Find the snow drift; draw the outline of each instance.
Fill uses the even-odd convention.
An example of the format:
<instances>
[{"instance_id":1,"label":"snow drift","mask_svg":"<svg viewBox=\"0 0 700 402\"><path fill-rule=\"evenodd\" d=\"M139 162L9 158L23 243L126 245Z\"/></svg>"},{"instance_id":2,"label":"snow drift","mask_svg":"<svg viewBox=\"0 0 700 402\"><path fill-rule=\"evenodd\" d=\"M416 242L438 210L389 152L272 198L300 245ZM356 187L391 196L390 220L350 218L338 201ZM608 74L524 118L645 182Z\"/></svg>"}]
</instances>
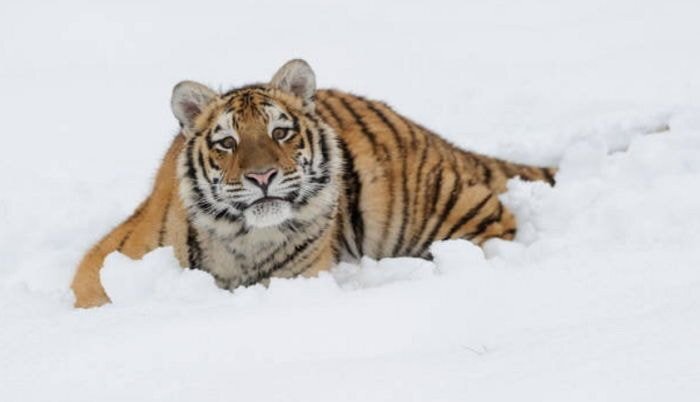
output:
<instances>
[{"instance_id":1,"label":"snow drift","mask_svg":"<svg viewBox=\"0 0 700 402\"><path fill-rule=\"evenodd\" d=\"M373 2L336 5L313 1L296 6L266 2L216 3L32 4L0 5L2 146L0 169L0 399L10 401L87 400L444 401L483 400L694 400L700 389L700 98L698 5L693 2L599 1L568 4L546 1L501 5L485 2L392 5ZM223 86L267 79L281 62L295 56L305 57L316 70L320 87L334 86L379 98L466 148L525 163L558 163L557 187L513 180L502 200L516 213L521 228L514 242L492 240L482 249L460 240L433 245L434 261L403 258L343 264L315 279L273 280L268 288L255 286L229 293L219 289L205 272L179 269L169 249L160 249L135 263L120 255L109 256L102 278L115 303L98 309L74 311L68 285L79 257L97 238L130 213L147 191L160 158L177 127L167 108L170 88L186 77Z\"/></svg>"}]
</instances>

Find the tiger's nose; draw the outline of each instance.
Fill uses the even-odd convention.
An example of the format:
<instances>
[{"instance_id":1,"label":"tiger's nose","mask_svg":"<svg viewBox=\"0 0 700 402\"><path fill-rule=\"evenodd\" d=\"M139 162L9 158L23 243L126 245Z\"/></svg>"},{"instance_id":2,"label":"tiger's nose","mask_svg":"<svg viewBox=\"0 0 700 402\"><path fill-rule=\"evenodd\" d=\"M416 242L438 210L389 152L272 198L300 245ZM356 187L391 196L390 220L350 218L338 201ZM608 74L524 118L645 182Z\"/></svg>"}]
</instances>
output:
<instances>
[{"instance_id":1,"label":"tiger's nose","mask_svg":"<svg viewBox=\"0 0 700 402\"><path fill-rule=\"evenodd\" d=\"M270 182L276 175L278 172L278 170L274 168L270 168L270 169L264 172L254 172L246 173L245 176L248 179L252 181L262 188L266 189Z\"/></svg>"}]
</instances>

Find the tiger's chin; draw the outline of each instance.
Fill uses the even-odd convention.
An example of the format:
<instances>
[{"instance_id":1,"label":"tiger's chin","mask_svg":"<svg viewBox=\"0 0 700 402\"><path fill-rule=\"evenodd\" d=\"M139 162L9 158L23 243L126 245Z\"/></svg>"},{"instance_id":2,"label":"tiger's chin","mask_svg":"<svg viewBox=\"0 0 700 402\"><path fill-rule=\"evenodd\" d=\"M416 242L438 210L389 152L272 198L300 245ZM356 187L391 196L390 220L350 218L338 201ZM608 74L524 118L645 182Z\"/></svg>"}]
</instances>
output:
<instances>
[{"instance_id":1,"label":"tiger's chin","mask_svg":"<svg viewBox=\"0 0 700 402\"><path fill-rule=\"evenodd\" d=\"M248 225L258 228L264 228L278 225L286 221L292 217L292 210L290 202L284 200L272 198L268 198L259 200L249 206L244 212L244 216Z\"/></svg>"}]
</instances>

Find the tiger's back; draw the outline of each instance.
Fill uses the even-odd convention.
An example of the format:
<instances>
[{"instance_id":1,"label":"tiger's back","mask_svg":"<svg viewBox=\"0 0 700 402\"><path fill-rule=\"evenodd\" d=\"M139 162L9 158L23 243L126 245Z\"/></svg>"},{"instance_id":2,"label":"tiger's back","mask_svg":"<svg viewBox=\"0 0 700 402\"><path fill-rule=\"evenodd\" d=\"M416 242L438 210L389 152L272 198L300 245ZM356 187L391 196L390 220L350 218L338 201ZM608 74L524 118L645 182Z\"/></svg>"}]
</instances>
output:
<instances>
[{"instance_id":1,"label":"tiger's back","mask_svg":"<svg viewBox=\"0 0 700 402\"><path fill-rule=\"evenodd\" d=\"M397 113L383 103L334 90L315 90L313 74L305 62L296 60L286 64L275 76L270 86L248 86L219 95L197 83L186 83L185 101L201 102L206 98L216 98L216 107L186 104L175 112L184 129L174 140L159 169L151 194L128 219L111 231L84 256L72 282L77 307L90 307L110 302L100 282L99 272L107 255L116 250L136 260L156 247L173 246L181 266L209 270L220 286L229 288L264 281L271 276L314 275L341 260L400 256L429 257L429 245L438 239L463 238L479 244L492 237L511 239L517 230L514 218L498 199L509 177L553 182L554 169L519 165L461 150L423 127ZM284 160L289 171L284 178L270 179L278 190L306 175L308 183L275 198L292 202L292 220L277 229L246 223L246 210L229 209L228 204L247 209L245 202L225 199L227 194L251 192L242 187L244 175L260 181L261 171ZM270 142L265 127L271 127L273 117L297 132L290 142ZM230 123L233 137L228 142L242 141L238 156L228 148L212 149L221 138L220 127ZM263 198L268 192L268 181L261 187ZM221 163L231 165L234 170L222 171ZM241 165L246 157L255 168ZM231 181L229 188L222 190L222 181ZM182 100L174 94L173 102ZM263 167L260 158L268 160Z\"/></svg>"},{"instance_id":2,"label":"tiger's back","mask_svg":"<svg viewBox=\"0 0 700 402\"><path fill-rule=\"evenodd\" d=\"M516 175L528 180L544 180L553 184L554 169L534 167L510 163L459 149L432 132L397 113L384 103L334 90L319 90L316 95L318 113L338 132L344 159L344 206L339 217L343 227L341 242L346 252L353 257L365 255L375 258L402 256L426 257L432 241L453 238L464 238L479 243L491 237L513 238L516 229L513 217L498 201L497 195L504 191L507 179Z\"/></svg>"}]
</instances>

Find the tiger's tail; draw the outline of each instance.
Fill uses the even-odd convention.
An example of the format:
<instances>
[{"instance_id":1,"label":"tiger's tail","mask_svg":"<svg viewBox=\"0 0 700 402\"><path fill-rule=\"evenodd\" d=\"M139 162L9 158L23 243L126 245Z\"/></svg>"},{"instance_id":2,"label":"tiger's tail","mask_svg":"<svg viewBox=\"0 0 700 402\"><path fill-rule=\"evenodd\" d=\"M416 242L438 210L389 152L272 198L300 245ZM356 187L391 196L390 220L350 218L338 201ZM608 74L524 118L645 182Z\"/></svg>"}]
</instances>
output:
<instances>
[{"instance_id":1,"label":"tiger's tail","mask_svg":"<svg viewBox=\"0 0 700 402\"><path fill-rule=\"evenodd\" d=\"M543 167L514 163L495 158L488 158L482 157L481 161L500 174L507 179L518 177L526 181L544 181L553 186L557 183L555 177L558 170L556 167ZM667 120L664 120L659 123L637 129L643 135L651 135L664 134L670 132L670 126ZM620 148L611 148L608 153L613 153L627 150L627 146Z\"/></svg>"},{"instance_id":2,"label":"tiger's tail","mask_svg":"<svg viewBox=\"0 0 700 402\"><path fill-rule=\"evenodd\" d=\"M515 177L519 177L523 180L528 181L544 181L553 186L556 184L555 176L558 170L557 168L551 167L544 167L514 163L501 160L495 160L495 163L508 179Z\"/></svg>"},{"instance_id":3,"label":"tiger's tail","mask_svg":"<svg viewBox=\"0 0 700 402\"><path fill-rule=\"evenodd\" d=\"M498 193L506 192L506 185L508 180L515 177L519 177L523 180L528 181L543 181L553 186L556 182L555 176L558 170L556 167L545 167L515 163L499 159L476 154L471 156L476 159L480 169L482 181L490 188Z\"/></svg>"}]
</instances>

